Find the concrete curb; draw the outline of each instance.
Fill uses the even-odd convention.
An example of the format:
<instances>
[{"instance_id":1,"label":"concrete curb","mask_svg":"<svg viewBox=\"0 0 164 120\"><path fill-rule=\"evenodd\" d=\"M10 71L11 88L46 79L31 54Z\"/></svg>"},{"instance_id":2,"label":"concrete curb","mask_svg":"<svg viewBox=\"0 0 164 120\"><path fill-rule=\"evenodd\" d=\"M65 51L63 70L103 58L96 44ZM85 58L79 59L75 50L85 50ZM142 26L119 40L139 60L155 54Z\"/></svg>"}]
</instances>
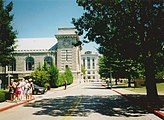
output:
<instances>
[{"instance_id":1,"label":"concrete curb","mask_svg":"<svg viewBox=\"0 0 164 120\"><path fill-rule=\"evenodd\" d=\"M154 114L162 119L164 119L164 113L153 109L152 106L147 106L148 111L149 110ZM131 97L129 97L122 93L112 89L111 90L119 94L124 97L130 101L133 101ZM107 88L105 84L104 86L103 84L101 85ZM140 106L139 103L138 105Z\"/></svg>"},{"instance_id":2,"label":"concrete curb","mask_svg":"<svg viewBox=\"0 0 164 120\"><path fill-rule=\"evenodd\" d=\"M153 110L153 113L162 119L164 119L164 113L161 112L156 110Z\"/></svg>"},{"instance_id":3,"label":"concrete curb","mask_svg":"<svg viewBox=\"0 0 164 120\"><path fill-rule=\"evenodd\" d=\"M0 112L2 112L9 109L20 105L25 104L33 100L35 100L35 98L32 98L34 99L24 101L22 102L13 104L2 108L0 108Z\"/></svg>"}]
</instances>

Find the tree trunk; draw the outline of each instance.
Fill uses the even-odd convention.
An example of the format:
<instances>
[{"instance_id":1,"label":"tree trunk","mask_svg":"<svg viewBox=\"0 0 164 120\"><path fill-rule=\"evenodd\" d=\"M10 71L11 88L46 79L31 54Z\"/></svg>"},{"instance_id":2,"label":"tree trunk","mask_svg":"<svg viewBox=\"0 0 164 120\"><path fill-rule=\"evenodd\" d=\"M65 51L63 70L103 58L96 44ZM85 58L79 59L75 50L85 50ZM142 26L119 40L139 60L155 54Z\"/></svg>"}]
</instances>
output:
<instances>
[{"instance_id":1,"label":"tree trunk","mask_svg":"<svg viewBox=\"0 0 164 120\"><path fill-rule=\"evenodd\" d=\"M117 81L118 81L117 77L115 80L115 85L118 85Z\"/></svg>"},{"instance_id":2,"label":"tree trunk","mask_svg":"<svg viewBox=\"0 0 164 120\"><path fill-rule=\"evenodd\" d=\"M128 78L128 87L131 87L131 78Z\"/></svg>"},{"instance_id":3,"label":"tree trunk","mask_svg":"<svg viewBox=\"0 0 164 120\"><path fill-rule=\"evenodd\" d=\"M141 27L140 37L141 41L141 49L143 62L145 70L146 82L145 80L146 84L147 97L149 101L150 102L154 102L158 100L159 100L157 90L155 78L155 58L156 50L156 46L154 45L158 44L151 41L155 41L152 36L146 37L145 34L146 29L145 31L145 29Z\"/></svg>"},{"instance_id":4,"label":"tree trunk","mask_svg":"<svg viewBox=\"0 0 164 120\"><path fill-rule=\"evenodd\" d=\"M158 96L156 84L155 75L155 66L154 61L152 57L149 57L145 59L145 64L144 62L145 68L146 81L146 85L147 95L148 99L153 102L157 100L158 100Z\"/></svg>"}]
</instances>

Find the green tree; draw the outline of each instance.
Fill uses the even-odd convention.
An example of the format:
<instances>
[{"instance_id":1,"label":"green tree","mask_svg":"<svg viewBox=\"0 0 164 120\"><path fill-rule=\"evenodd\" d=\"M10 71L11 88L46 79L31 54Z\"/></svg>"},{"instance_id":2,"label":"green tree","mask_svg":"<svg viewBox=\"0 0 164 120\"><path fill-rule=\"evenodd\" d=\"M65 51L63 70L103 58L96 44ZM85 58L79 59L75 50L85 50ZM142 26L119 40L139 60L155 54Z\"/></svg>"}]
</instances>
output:
<instances>
[{"instance_id":1,"label":"green tree","mask_svg":"<svg viewBox=\"0 0 164 120\"><path fill-rule=\"evenodd\" d=\"M50 67L47 63L48 62L44 62L44 65L42 66L42 70L49 71Z\"/></svg>"},{"instance_id":2,"label":"green tree","mask_svg":"<svg viewBox=\"0 0 164 120\"><path fill-rule=\"evenodd\" d=\"M57 83L59 74L59 72L58 68L54 65L52 65L49 69L50 78L50 82L49 82L52 88L53 87L57 87Z\"/></svg>"},{"instance_id":3,"label":"green tree","mask_svg":"<svg viewBox=\"0 0 164 120\"><path fill-rule=\"evenodd\" d=\"M0 0L0 64L1 66L5 66L9 64L11 60L11 54L14 50L14 46L15 40L14 40L16 37L16 33L13 29L12 25L13 15L11 15L11 12L13 8L13 3L11 2L6 6L4 8L4 1L2 0Z\"/></svg>"},{"instance_id":4,"label":"green tree","mask_svg":"<svg viewBox=\"0 0 164 120\"><path fill-rule=\"evenodd\" d=\"M62 73L58 75L60 76L59 77L56 83L57 88L58 87L64 85L65 78L65 74L63 73Z\"/></svg>"},{"instance_id":5,"label":"green tree","mask_svg":"<svg viewBox=\"0 0 164 120\"><path fill-rule=\"evenodd\" d=\"M109 74L110 70L112 71L112 75L116 80L116 86L117 84L117 80L120 78L127 78L128 80L128 84L129 82L128 86L131 87L131 79L139 78L143 78L144 77L143 72L144 72L142 64L136 62L132 60L126 60L128 59L121 60L117 59L116 61L116 59L112 59L112 57L110 56L103 56L100 58L99 65L99 72L102 77L108 78L110 77Z\"/></svg>"},{"instance_id":6,"label":"green tree","mask_svg":"<svg viewBox=\"0 0 164 120\"><path fill-rule=\"evenodd\" d=\"M158 96L157 91L155 77L155 59L158 53L158 52L162 51L162 42L164 37L163 35L164 27L163 0L153 1L154 0L147 1L149 0L134 0L132 1L124 0L77 0L78 5L84 7L85 13L78 19L73 19L72 21L78 31L78 34L81 35L86 32L85 38L89 41L94 41L99 44L103 49L104 54L108 54L109 51L112 50L114 54L119 54L125 59L133 59L131 60L142 62L145 70L146 82L147 95L150 100L157 100Z\"/></svg>"},{"instance_id":7,"label":"green tree","mask_svg":"<svg viewBox=\"0 0 164 120\"><path fill-rule=\"evenodd\" d=\"M101 77L105 78L109 78L109 69L108 71L109 67L110 66L107 66L106 62L107 64L107 57L103 56L101 56L99 60L99 73Z\"/></svg>"},{"instance_id":8,"label":"green tree","mask_svg":"<svg viewBox=\"0 0 164 120\"><path fill-rule=\"evenodd\" d=\"M73 82L73 75L69 67L68 66L65 70L65 74L64 72L65 76L66 81L67 79L67 84L72 84Z\"/></svg>"},{"instance_id":9,"label":"green tree","mask_svg":"<svg viewBox=\"0 0 164 120\"><path fill-rule=\"evenodd\" d=\"M40 63L37 69L35 69L35 71L31 73L31 77L34 81L35 83L41 86L50 85L52 87L58 87L62 85L63 85L63 77L60 76L58 68L54 65L48 66L45 62L43 66L40 65Z\"/></svg>"},{"instance_id":10,"label":"green tree","mask_svg":"<svg viewBox=\"0 0 164 120\"><path fill-rule=\"evenodd\" d=\"M164 52L162 53L163 52L159 52L157 55L156 61L155 59L157 69L156 70L156 79L163 79L164 77ZM164 50L164 49L163 48L163 50ZM162 76L162 74L163 74L163 75Z\"/></svg>"},{"instance_id":11,"label":"green tree","mask_svg":"<svg viewBox=\"0 0 164 120\"><path fill-rule=\"evenodd\" d=\"M164 79L164 71L160 71L162 72L157 72L156 77L156 79Z\"/></svg>"},{"instance_id":12,"label":"green tree","mask_svg":"<svg viewBox=\"0 0 164 120\"><path fill-rule=\"evenodd\" d=\"M40 86L44 86L45 83L49 83L50 73L49 75L48 71L46 71L43 69L40 70L40 68L36 68L38 69L35 69L35 71L31 73L31 77L35 83L39 85Z\"/></svg>"}]
</instances>

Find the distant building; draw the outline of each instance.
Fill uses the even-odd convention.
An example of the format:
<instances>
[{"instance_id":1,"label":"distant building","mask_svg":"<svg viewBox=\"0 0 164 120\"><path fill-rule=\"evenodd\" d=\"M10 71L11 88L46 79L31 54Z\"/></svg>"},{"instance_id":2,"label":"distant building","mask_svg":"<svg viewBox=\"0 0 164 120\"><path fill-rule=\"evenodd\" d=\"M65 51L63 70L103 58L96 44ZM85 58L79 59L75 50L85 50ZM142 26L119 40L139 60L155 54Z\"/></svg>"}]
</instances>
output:
<instances>
[{"instance_id":1,"label":"distant building","mask_svg":"<svg viewBox=\"0 0 164 120\"><path fill-rule=\"evenodd\" d=\"M81 79L81 53L80 48L78 45L77 47L73 46L73 43L75 43L79 40L79 36L75 33L75 29L73 28L59 28L57 33L54 38L30 38L16 39L16 48L12 55L14 57L11 64L5 67L0 67L0 79L4 80L3 81L3 84L7 84L9 80L11 77L16 79L25 77L29 77L31 72L33 72L40 64L41 66L46 62L48 65L55 64L58 68L61 74L64 72L66 67L70 68L73 74L75 82L76 82Z\"/></svg>"},{"instance_id":2,"label":"distant building","mask_svg":"<svg viewBox=\"0 0 164 120\"><path fill-rule=\"evenodd\" d=\"M96 53L91 52L93 51L86 51L85 53L81 55L82 65L85 69L85 74L83 76L84 81L96 81L100 80L100 76L98 72L99 70L98 59L99 61L99 55Z\"/></svg>"}]
</instances>

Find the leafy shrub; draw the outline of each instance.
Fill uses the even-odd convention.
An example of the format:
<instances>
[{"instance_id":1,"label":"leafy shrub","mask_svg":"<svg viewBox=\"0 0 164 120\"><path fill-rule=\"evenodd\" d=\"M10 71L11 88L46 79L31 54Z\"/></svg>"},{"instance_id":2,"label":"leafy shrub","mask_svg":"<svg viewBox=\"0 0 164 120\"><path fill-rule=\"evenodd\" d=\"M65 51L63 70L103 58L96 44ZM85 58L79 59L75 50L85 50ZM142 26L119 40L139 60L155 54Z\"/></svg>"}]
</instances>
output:
<instances>
[{"instance_id":1,"label":"leafy shrub","mask_svg":"<svg viewBox=\"0 0 164 120\"><path fill-rule=\"evenodd\" d=\"M35 83L39 85L40 86L45 86L43 85L49 81L49 76L50 76L48 72L48 71L36 69L35 71L31 73L31 77Z\"/></svg>"},{"instance_id":2,"label":"leafy shrub","mask_svg":"<svg viewBox=\"0 0 164 120\"><path fill-rule=\"evenodd\" d=\"M6 100L8 98L6 98L8 91L6 90L0 90L0 102L2 102Z\"/></svg>"},{"instance_id":3,"label":"leafy shrub","mask_svg":"<svg viewBox=\"0 0 164 120\"><path fill-rule=\"evenodd\" d=\"M57 81L55 85L57 87L64 85L65 78L65 74L59 74L58 80Z\"/></svg>"},{"instance_id":4,"label":"leafy shrub","mask_svg":"<svg viewBox=\"0 0 164 120\"><path fill-rule=\"evenodd\" d=\"M44 86L46 88L48 89L46 90L50 90L51 87L49 83L45 83Z\"/></svg>"},{"instance_id":5,"label":"leafy shrub","mask_svg":"<svg viewBox=\"0 0 164 120\"><path fill-rule=\"evenodd\" d=\"M59 72L58 68L54 65L52 65L48 71L49 75L50 75L49 80L49 84L50 82L51 87L57 87L56 84L58 83L56 83L58 80Z\"/></svg>"},{"instance_id":6,"label":"leafy shrub","mask_svg":"<svg viewBox=\"0 0 164 120\"><path fill-rule=\"evenodd\" d=\"M71 68L66 68L64 75L65 73L65 79L67 82L67 84L72 84L73 82L73 75L70 69Z\"/></svg>"},{"instance_id":7,"label":"leafy shrub","mask_svg":"<svg viewBox=\"0 0 164 120\"><path fill-rule=\"evenodd\" d=\"M72 84L73 82L73 75L70 69L71 68L66 68L64 74L62 73L60 74L58 69L55 65L47 66L46 62L41 68L40 64L39 66L36 70L35 68L35 71L31 73L31 78L33 79L34 83L38 84L40 86L45 86L47 88L54 87L58 87L64 85L64 81L66 80L68 85L69 84Z\"/></svg>"},{"instance_id":8,"label":"leafy shrub","mask_svg":"<svg viewBox=\"0 0 164 120\"><path fill-rule=\"evenodd\" d=\"M156 77L156 79L164 79L164 71L160 71L162 72L157 72Z\"/></svg>"}]
</instances>

